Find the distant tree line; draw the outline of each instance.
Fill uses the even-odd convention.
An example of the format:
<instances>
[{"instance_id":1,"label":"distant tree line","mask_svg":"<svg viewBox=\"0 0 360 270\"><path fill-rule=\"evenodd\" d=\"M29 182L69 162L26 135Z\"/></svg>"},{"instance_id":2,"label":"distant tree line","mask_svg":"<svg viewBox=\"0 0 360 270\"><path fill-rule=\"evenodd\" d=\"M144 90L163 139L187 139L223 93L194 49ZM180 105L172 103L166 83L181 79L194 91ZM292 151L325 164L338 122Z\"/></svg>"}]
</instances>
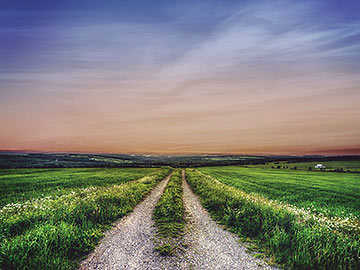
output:
<instances>
[{"instance_id":1,"label":"distant tree line","mask_svg":"<svg viewBox=\"0 0 360 270\"><path fill-rule=\"evenodd\" d=\"M155 167L164 166L181 167L226 166L233 166L256 165L265 164L271 162L277 164L276 168L281 168L280 162L288 162L283 168L297 169L297 166L291 167L290 163L305 162L347 161L356 161L360 160L360 156L292 156L250 156L228 155L196 155L192 156L182 155L174 156L162 155L136 155L114 154L62 154L12 153L10 154L0 153L0 168L73 168L96 167ZM344 169L337 169L342 171Z\"/></svg>"}]
</instances>

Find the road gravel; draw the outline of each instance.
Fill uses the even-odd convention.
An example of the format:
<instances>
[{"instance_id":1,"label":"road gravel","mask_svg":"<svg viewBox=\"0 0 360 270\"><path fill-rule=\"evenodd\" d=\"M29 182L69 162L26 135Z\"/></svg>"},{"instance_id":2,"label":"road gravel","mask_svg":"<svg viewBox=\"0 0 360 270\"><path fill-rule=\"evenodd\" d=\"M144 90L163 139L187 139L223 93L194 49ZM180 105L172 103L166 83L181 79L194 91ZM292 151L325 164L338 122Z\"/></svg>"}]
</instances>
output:
<instances>
[{"instance_id":1,"label":"road gravel","mask_svg":"<svg viewBox=\"0 0 360 270\"><path fill-rule=\"evenodd\" d=\"M267 265L264 260L258 259L247 253L245 245L240 243L239 238L234 234L221 228L216 222L212 220L207 210L203 208L198 198L193 192L187 183L183 174L184 205L185 207L189 226L188 231L184 238L184 242L188 246L186 254L187 259L191 264L191 269L198 270L243 270L247 269L251 270L262 269L273 270L277 268Z\"/></svg>"},{"instance_id":2,"label":"road gravel","mask_svg":"<svg viewBox=\"0 0 360 270\"><path fill-rule=\"evenodd\" d=\"M273 270L278 268L268 266L263 260L257 259L246 252L246 247L240 243L237 236L223 229L215 222L211 218L187 183L183 171L183 198L186 214L187 226L183 238L179 240L176 256L160 256L154 249L156 241L156 231L152 217L155 206L170 179L170 175L157 185L144 201L138 204L134 209L132 213L118 221L112 229L108 231L94 251L87 259L81 262L79 270L119 270L123 269L132 270L181 270L185 269L200 270L244 270L248 269L255 270L260 269Z\"/></svg>"}]
</instances>

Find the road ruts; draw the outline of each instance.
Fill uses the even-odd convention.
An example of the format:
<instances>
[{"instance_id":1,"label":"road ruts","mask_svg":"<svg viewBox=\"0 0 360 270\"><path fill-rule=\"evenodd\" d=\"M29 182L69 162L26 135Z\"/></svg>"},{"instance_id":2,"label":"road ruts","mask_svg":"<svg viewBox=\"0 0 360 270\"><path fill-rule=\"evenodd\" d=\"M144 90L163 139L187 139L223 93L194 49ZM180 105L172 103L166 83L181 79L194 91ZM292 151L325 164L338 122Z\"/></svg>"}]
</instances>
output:
<instances>
[{"instance_id":1,"label":"road ruts","mask_svg":"<svg viewBox=\"0 0 360 270\"><path fill-rule=\"evenodd\" d=\"M188 232L183 239L188 246L186 256L191 263L193 270L237 270L278 269L267 265L263 260L257 259L246 252L246 248L239 243L239 238L234 234L224 230L215 222L211 218L206 210L202 206L198 198L192 191L186 181L184 171L183 172L183 184L184 204L187 215L188 223L191 224L188 229Z\"/></svg>"},{"instance_id":2,"label":"road ruts","mask_svg":"<svg viewBox=\"0 0 360 270\"><path fill-rule=\"evenodd\" d=\"M264 261L257 259L246 253L246 248L239 243L236 236L218 226L210 217L208 213L201 205L197 197L192 191L186 181L183 172L183 197L186 214L187 226L183 240L184 246L183 251L173 257L159 255L154 249L155 229L152 215L156 204L170 179L170 175L155 187L145 200L135 207L133 212L116 223L113 229L109 230L94 251L87 259L81 262L79 270L123 270L181 270L185 269L200 270L234 270L249 269L253 270L260 269L278 269L266 265Z\"/></svg>"},{"instance_id":3,"label":"road ruts","mask_svg":"<svg viewBox=\"0 0 360 270\"><path fill-rule=\"evenodd\" d=\"M128 270L173 269L181 268L176 258L159 256L154 250L154 238L155 232L154 223L152 219L152 214L156 204L164 190L171 176L169 176L158 184L146 198L134 208L133 212L116 223L113 229L109 230L94 251L88 258L81 263L79 269L84 270L91 270L95 269L102 270L117 270L124 269Z\"/></svg>"}]
</instances>

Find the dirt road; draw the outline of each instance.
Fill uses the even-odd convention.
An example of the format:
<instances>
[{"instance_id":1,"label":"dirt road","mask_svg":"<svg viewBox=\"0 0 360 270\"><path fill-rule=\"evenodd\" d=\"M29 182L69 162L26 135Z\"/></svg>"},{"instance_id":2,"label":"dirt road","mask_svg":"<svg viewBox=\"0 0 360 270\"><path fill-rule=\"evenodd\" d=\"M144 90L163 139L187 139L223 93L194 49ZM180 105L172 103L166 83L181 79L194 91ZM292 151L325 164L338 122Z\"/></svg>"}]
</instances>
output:
<instances>
[{"instance_id":1,"label":"dirt road","mask_svg":"<svg viewBox=\"0 0 360 270\"><path fill-rule=\"evenodd\" d=\"M201 270L209 270L272 269L276 269L267 265L261 260L255 258L247 253L245 247L238 243L238 239L235 235L224 230L210 218L209 214L201 205L198 199L191 190L186 181L183 173L184 203L188 224L185 235L182 240L187 247L175 257L161 257L154 249L155 229L152 217L155 206L168 182L170 177L168 177L158 184L146 199L137 206L131 214L123 218L115 224L114 228L108 231L105 236L92 254L79 265L81 270L89 269L108 270L122 269L133 270L180 270L184 269Z\"/></svg>"},{"instance_id":2,"label":"dirt road","mask_svg":"<svg viewBox=\"0 0 360 270\"><path fill-rule=\"evenodd\" d=\"M190 225L189 231L185 236L184 242L188 245L186 257L191 261L192 269L220 270L247 269L277 269L269 266L268 267L264 261L255 258L246 252L246 248L239 243L239 239L236 235L224 230L215 222L211 218L206 210L202 206L196 195L194 194L185 180L183 174L184 203Z\"/></svg>"},{"instance_id":3,"label":"dirt road","mask_svg":"<svg viewBox=\"0 0 360 270\"><path fill-rule=\"evenodd\" d=\"M81 270L89 269L114 270L127 269L132 270L155 269L171 269L175 259L171 258L170 260L158 256L154 249L154 238L155 232L154 223L152 219L152 214L155 206L169 180L169 176L160 183L154 189L147 198L134 208L133 212L116 223L113 229L109 230L93 253L79 265Z\"/></svg>"}]
</instances>

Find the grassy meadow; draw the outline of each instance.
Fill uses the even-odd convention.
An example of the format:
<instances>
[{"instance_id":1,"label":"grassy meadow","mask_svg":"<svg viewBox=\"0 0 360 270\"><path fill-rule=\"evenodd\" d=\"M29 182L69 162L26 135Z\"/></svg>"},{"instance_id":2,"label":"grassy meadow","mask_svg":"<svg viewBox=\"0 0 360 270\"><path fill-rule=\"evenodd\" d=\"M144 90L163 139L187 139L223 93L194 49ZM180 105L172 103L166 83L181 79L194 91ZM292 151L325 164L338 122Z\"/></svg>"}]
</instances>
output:
<instances>
[{"instance_id":1,"label":"grassy meadow","mask_svg":"<svg viewBox=\"0 0 360 270\"><path fill-rule=\"evenodd\" d=\"M161 168L64 168L42 169L0 169L0 269L75 269L81 259L94 249L105 230L109 229L114 221L126 215L163 179L173 171L169 182L155 208L153 216L157 230L156 250L162 255L176 254L175 250L180 245L185 226L181 169ZM186 179L212 217L232 231L255 242L257 247L269 256L273 262L291 269L360 269L360 175L356 173L343 173L327 171L306 170L308 163L297 163L298 168L294 170L287 165L282 165L281 169L272 168L272 163L244 167L234 166L203 167L196 169L186 169ZM355 170L357 162L340 161L342 166Z\"/></svg>"},{"instance_id":2,"label":"grassy meadow","mask_svg":"<svg viewBox=\"0 0 360 270\"><path fill-rule=\"evenodd\" d=\"M255 239L261 249L269 255L273 261L292 269L360 269L360 224L358 216L359 210L359 176L355 174L322 173L312 172L276 170L269 170L257 168L223 167L211 167L198 170L187 169L186 173L187 179L191 187L200 198L202 203L216 220L241 236Z\"/></svg>"},{"instance_id":3,"label":"grassy meadow","mask_svg":"<svg viewBox=\"0 0 360 270\"><path fill-rule=\"evenodd\" d=\"M248 193L254 193L259 194L267 198L292 204L299 207L308 209L315 213L322 213L331 216L351 217L355 216L360 220L360 174L355 174L323 173L324 172L269 169L255 168L229 167L211 167L198 169L202 172L210 175L214 177L224 184L236 187Z\"/></svg>"},{"instance_id":4,"label":"grassy meadow","mask_svg":"<svg viewBox=\"0 0 360 270\"><path fill-rule=\"evenodd\" d=\"M170 173L171 169L166 168L162 169L65 169L17 170L2 171L1 178L2 202L11 202L0 207L0 269L74 269L81 258L87 254L93 249L105 230L109 228L114 221L129 213L133 208L156 184Z\"/></svg>"},{"instance_id":5,"label":"grassy meadow","mask_svg":"<svg viewBox=\"0 0 360 270\"><path fill-rule=\"evenodd\" d=\"M65 194L73 189L80 188L85 188L91 186L104 186L123 183L140 178L156 170L153 168L70 168L56 168L54 169L4 169L0 170L0 207L10 203L14 203L31 199L45 197L51 195L58 195Z\"/></svg>"}]
</instances>

